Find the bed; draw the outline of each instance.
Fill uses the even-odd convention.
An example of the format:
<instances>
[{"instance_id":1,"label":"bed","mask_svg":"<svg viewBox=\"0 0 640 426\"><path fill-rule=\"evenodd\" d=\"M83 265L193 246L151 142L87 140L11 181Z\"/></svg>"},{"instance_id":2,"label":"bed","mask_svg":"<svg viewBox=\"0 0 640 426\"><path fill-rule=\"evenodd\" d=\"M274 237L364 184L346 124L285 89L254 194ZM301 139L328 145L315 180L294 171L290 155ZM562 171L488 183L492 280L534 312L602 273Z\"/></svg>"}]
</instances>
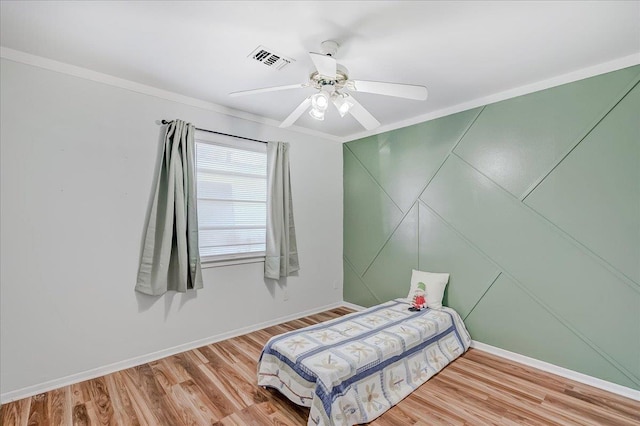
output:
<instances>
[{"instance_id":1,"label":"bed","mask_svg":"<svg viewBox=\"0 0 640 426\"><path fill-rule=\"evenodd\" d=\"M457 312L447 307L411 312L406 299L398 299L329 321L272 337L266 344L258 362L258 385L277 389L294 403L311 408L307 425L353 425L372 421L393 406L467 350L472 340Z\"/></svg>"}]
</instances>

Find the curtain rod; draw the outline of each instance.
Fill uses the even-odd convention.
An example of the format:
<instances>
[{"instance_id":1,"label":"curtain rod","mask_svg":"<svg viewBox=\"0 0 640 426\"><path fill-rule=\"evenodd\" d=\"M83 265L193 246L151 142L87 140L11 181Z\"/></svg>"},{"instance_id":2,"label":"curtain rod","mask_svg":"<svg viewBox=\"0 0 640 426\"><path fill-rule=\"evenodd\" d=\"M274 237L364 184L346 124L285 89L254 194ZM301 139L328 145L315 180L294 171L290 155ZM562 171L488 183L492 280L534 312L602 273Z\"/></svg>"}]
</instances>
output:
<instances>
[{"instance_id":1,"label":"curtain rod","mask_svg":"<svg viewBox=\"0 0 640 426\"><path fill-rule=\"evenodd\" d=\"M197 127L194 129L201 131L232 137L262 143L267 143L269 142L265 141L244 137L215 131L206 129L198 128ZM168 124L171 122L163 119L161 122L164 125Z\"/></svg>"}]
</instances>

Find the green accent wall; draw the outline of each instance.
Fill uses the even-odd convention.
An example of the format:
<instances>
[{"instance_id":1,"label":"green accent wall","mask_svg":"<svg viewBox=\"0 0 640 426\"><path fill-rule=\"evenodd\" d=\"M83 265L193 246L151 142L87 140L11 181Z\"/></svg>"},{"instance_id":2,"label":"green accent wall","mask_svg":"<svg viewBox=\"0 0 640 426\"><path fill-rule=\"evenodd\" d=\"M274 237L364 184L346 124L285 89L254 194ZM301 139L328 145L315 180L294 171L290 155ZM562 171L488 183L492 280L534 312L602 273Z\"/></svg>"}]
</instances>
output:
<instances>
[{"instance_id":1,"label":"green accent wall","mask_svg":"<svg viewBox=\"0 0 640 426\"><path fill-rule=\"evenodd\" d=\"M412 269L451 273L444 303L459 311L475 340L635 389L640 389L640 123L640 65L358 140L344 144L344 299L367 307L397 297L407 297Z\"/></svg>"}]
</instances>

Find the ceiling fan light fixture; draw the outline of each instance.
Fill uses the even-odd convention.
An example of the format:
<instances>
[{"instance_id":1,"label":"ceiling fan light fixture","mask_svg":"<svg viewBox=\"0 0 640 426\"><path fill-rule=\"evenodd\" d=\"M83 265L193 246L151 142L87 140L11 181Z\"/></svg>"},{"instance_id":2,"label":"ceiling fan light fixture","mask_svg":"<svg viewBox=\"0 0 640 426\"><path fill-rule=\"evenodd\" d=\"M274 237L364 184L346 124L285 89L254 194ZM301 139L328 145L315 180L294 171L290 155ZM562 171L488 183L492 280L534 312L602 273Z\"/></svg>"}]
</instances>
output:
<instances>
[{"instance_id":1,"label":"ceiling fan light fixture","mask_svg":"<svg viewBox=\"0 0 640 426\"><path fill-rule=\"evenodd\" d=\"M285 118L280 127L289 127L307 111L316 120L323 121L330 102L333 103L341 117L349 114L367 130L371 130L380 126L380 122L367 111L350 92L361 92L422 101L427 100L428 92L424 86L399 83L359 80L351 80L347 69L334 58L339 46L337 42L329 40L322 43L322 53L309 52L310 59L313 63L315 70L310 73L308 81L304 83L232 92L230 96L236 96L278 91L299 88L312 88L318 90L313 95L309 96Z\"/></svg>"},{"instance_id":2,"label":"ceiling fan light fixture","mask_svg":"<svg viewBox=\"0 0 640 426\"><path fill-rule=\"evenodd\" d=\"M348 95L340 94L334 98L333 102L337 109L341 117L344 117L355 104L350 100Z\"/></svg>"},{"instance_id":3,"label":"ceiling fan light fixture","mask_svg":"<svg viewBox=\"0 0 640 426\"><path fill-rule=\"evenodd\" d=\"M325 116L325 112L323 109L322 111L315 108L313 108L309 111L309 115L313 118L320 121L323 121Z\"/></svg>"},{"instance_id":4,"label":"ceiling fan light fixture","mask_svg":"<svg viewBox=\"0 0 640 426\"><path fill-rule=\"evenodd\" d=\"M313 109L319 112L323 112L322 113L324 119L324 112L327 108L329 103L329 96L325 91L321 91L311 96L311 100Z\"/></svg>"}]
</instances>

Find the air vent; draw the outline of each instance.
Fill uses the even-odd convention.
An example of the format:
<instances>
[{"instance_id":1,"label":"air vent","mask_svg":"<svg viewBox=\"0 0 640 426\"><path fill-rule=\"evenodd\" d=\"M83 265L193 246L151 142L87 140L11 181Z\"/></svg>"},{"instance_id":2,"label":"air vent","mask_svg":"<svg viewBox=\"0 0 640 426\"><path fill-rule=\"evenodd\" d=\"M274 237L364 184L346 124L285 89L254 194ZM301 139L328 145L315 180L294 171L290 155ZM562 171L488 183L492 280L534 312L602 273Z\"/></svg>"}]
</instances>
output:
<instances>
[{"instance_id":1,"label":"air vent","mask_svg":"<svg viewBox=\"0 0 640 426\"><path fill-rule=\"evenodd\" d=\"M253 59L266 65L272 68L279 70L283 69L284 67L294 61L293 59L284 56L274 51L263 46L258 46L248 57Z\"/></svg>"}]
</instances>

